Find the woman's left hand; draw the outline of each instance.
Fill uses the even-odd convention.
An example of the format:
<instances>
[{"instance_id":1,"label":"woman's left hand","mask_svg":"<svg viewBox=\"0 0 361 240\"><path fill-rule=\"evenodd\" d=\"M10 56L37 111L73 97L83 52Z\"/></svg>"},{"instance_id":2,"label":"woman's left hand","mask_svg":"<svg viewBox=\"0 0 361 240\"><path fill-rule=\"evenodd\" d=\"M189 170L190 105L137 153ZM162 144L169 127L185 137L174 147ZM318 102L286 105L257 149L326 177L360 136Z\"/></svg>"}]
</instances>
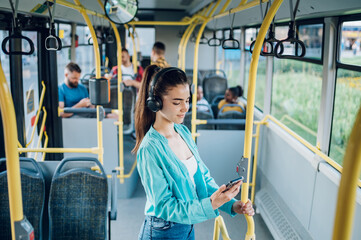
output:
<instances>
[{"instance_id":1,"label":"woman's left hand","mask_svg":"<svg viewBox=\"0 0 361 240\"><path fill-rule=\"evenodd\" d=\"M244 203L240 201L234 202L233 207L232 205L232 210L237 213L240 214L247 214L249 216L253 216L254 214L254 210L252 204L250 200L248 200L247 203Z\"/></svg>"}]
</instances>

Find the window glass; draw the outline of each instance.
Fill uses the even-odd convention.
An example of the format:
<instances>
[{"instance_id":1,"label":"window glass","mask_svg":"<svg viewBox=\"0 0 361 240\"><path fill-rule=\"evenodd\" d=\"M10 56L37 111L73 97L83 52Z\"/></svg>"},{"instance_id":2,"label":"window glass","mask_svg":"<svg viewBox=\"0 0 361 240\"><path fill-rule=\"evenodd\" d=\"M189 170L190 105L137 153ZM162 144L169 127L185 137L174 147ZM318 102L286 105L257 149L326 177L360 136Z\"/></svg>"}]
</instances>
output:
<instances>
[{"instance_id":1,"label":"window glass","mask_svg":"<svg viewBox=\"0 0 361 240\"><path fill-rule=\"evenodd\" d=\"M256 85L255 100L255 106L262 110L264 107L264 99L266 83L266 58L264 57L260 57L259 59L257 71ZM245 76L244 91L244 95L247 99L248 89L248 83L250 64L252 56L253 55L249 52L245 52L246 56L246 63Z\"/></svg>"},{"instance_id":2,"label":"window glass","mask_svg":"<svg viewBox=\"0 0 361 240\"><path fill-rule=\"evenodd\" d=\"M322 50L323 28L323 24L313 24L311 25L303 25L299 26L299 39L304 42L306 49L306 53L305 57L310 58L317 59L321 60L322 56Z\"/></svg>"},{"instance_id":3,"label":"window glass","mask_svg":"<svg viewBox=\"0 0 361 240\"><path fill-rule=\"evenodd\" d=\"M139 37L135 36L135 44L139 44L139 48L138 51L140 51L142 56L150 56L152 49L153 45L155 42L155 29L153 28L136 28L136 33ZM133 54L133 44L132 39L129 35L127 30L126 33L126 47L132 57ZM133 29L130 29L131 32L133 32Z\"/></svg>"},{"instance_id":4,"label":"window glass","mask_svg":"<svg viewBox=\"0 0 361 240\"><path fill-rule=\"evenodd\" d=\"M65 67L71 60L71 48L69 47L63 47L60 51L56 51L57 55L57 66L58 84L60 84L63 82L64 78L64 71Z\"/></svg>"},{"instance_id":5,"label":"window glass","mask_svg":"<svg viewBox=\"0 0 361 240\"><path fill-rule=\"evenodd\" d=\"M246 28L245 35L245 50L250 50L250 46L252 42L256 39L257 33L257 29L255 28L248 28L247 30Z\"/></svg>"},{"instance_id":6,"label":"window glass","mask_svg":"<svg viewBox=\"0 0 361 240\"><path fill-rule=\"evenodd\" d=\"M78 64L82 71L81 74L81 76L83 76L90 73L95 69L94 54L93 46L91 45L85 45L81 46L78 46L76 49L76 63Z\"/></svg>"},{"instance_id":7,"label":"window glass","mask_svg":"<svg viewBox=\"0 0 361 240\"><path fill-rule=\"evenodd\" d=\"M276 59L274 61L274 69L272 93L271 113L283 123L302 137L312 144L316 145L316 141L319 107L320 109L320 99L322 83L322 65L286 59Z\"/></svg>"},{"instance_id":8,"label":"window glass","mask_svg":"<svg viewBox=\"0 0 361 240\"><path fill-rule=\"evenodd\" d=\"M223 69L226 73L229 87L240 85L240 78L241 74L240 69L240 57L241 53L240 49L225 49L224 52L224 62ZM235 29L233 38L239 41L240 39L240 29ZM226 38L230 37L229 36L229 31L228 29L228 33L225 34Z\"/></svg>"},{"instance_id":9,"label":"window glass","mask_svg":"<svg viewBox=\"0 0 361 240\"><path fill-rule=\"evenodd\" d=\"M59 24L59 37L62 41L62 47L71 46L71 25L69 24Z\"/></svg>"},{"instance_id":10,"label":"window glass","mask_svg":"<svg viewBox=\"0 0 361 240\"><path fill-rule=\"evenodd\" d=\"M80 45L84 44L88 44L88 39L90 35L90 31L88 27L86 26L76 26L76 34L78 38L78 44Z\"/></svg>"},{"instance_id":11,"label":"window glass","mask_svg":"<svg viewBox=\"0 0 361 240\"><path fill-rule=\"evenodd\" d=\"M7 81L10 90L10 64L9 55L3 54L4 53L0 54L1 63L3 71L4 71L5 77ZM9 34L9 32L8 31L0 30L0 41L2 42L4 38L6 38Z\"/></svg>"},{"instance_id":12,"label":"window glass","mask_svg":"<svg viewBox=\"0 0 361 240\"><path fill-rule=\"evenodd\" d=\"M34 44L35 50L33 54L29 55L22 55L23 81L23 89L24 107L26 138L27 144L31 138L31 134L35 126L32 125L32 119L34 119L39 108L39 95L38 72L38 63L37 36L37 32L33 31L23 31L22 35L31 39ZM35 131L34 138L32 142L29 146L31 148L36 148L38 143L38 131ZM22 49L26 49L28 43L22 40ZM30 153L29 157L34 157L35 153Z\"/></svg>"},{"instance_id":13,"label":"window glass","mask_svg":"<svg viewBox=\"0 0 361 240\"><path fill-rule=\"evenodd\" d=\"M330 149L330 157L340 164L342 165L342 163L346 147L354 122L361 103L361 72L352 71L343 69L338 69L337 74L337 78L335 96L333 119Z\"/></svg>"},{"instance_id":14,"label":"window glass","mask_svg":"<svg viewBox=\"0 0 361 240\"><path fill-rule=\"evenodd\" d=\"M350 64L354 65L361 66L361 33L360 35L361 29L361 21L347 21L349 22L344 22L342 23L342 27L340 51L340 58L339 60L341 63Z\"/></svg>"}]
</instances>

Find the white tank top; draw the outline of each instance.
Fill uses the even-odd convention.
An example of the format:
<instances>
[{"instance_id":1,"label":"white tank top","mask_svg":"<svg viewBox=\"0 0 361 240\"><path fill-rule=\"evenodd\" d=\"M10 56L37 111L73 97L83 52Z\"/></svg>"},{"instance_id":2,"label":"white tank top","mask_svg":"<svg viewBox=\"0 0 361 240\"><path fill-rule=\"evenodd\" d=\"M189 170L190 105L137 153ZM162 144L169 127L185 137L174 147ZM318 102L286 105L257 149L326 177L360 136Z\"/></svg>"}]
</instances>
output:
<instances>
[{"instance_id":1,"label":"white tank top","mask_svg":"<svg viewBox=\"0 0 361 240\"><path fill-rule=\"evenodd\" d=\"M196 172L198 167L197 162L194 156L195 155L191 155L193 156L186 160L181 160L181 161L186 167L188 171L193 184L195 187L194 176Z\"/></svg>"}]
</instances>

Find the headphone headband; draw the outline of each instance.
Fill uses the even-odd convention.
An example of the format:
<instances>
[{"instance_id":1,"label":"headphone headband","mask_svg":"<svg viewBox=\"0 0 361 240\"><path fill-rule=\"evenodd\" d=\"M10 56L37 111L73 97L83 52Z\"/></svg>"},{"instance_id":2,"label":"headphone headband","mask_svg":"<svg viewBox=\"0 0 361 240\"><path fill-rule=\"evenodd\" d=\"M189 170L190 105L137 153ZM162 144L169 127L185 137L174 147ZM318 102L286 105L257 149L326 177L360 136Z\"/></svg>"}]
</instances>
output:
<instances>
[{"instance_id":1,"label":"headphone headband","mask_svg":"<svg viewBox=\"0 0 361 240\"><path fill-rule=\"evenodd\" d=\"M155 96L154 95L154 88L159 78L163 76L165 74L172 71L179 71L184 72L178 68L174 67L169 67L167 68L161 69L160 71L156 73L156 74L153 78L150 85L149 96L146 102L148 107L151 111L155 112L159 111L162 107L162 101L159 97Z\"/></svg>"}]
</instances>

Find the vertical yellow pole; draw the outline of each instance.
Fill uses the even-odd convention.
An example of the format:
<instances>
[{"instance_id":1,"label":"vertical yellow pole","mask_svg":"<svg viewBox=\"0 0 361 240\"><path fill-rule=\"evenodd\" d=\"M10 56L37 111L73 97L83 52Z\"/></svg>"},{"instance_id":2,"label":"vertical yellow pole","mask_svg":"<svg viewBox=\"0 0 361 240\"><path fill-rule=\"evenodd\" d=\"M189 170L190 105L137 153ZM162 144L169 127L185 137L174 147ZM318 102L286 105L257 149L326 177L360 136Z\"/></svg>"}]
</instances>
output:
<instances>
[{"instance_id":1,"label":"vertical yellow pole","mask_svg":"<svg viewBox=\"0 0 361 240\"><path fill-rule=\"evenodd\" d=\"M196 39L194 53L193 77L193 81L194 89L192 99L192 113L191 130L193 139L195 142L196 126L196 111L197 95L198 75L198 60L199 44L201 36L209 20L209 19L205 20L201 26ZM215 11L221 2L221 0L218 0L211 11L208 15L207 17L212 16Z\"/></svg>"},{"instance_id":2,"label":"vertical yellow pole","mask_svg":"<svg viewBox=\"0 0 361 240\"><path fill-rule=\"evenodd\" d=\"M96 64L96 79L101 78L100 57L99 47L96 34L93 27L91 22L87 14L85 9L81 4L79 0L74 0L77 6L81 7L81 9L79 10L83 17L86 22L91 34L93 41L93 46ZM97 138L98 144L98 150L99 148L98 155L98 159L102 164L103 162L103 150L102 127L102 123L99 118L99 106L97 106L97 130L98 140Z\"/></svg>"},{"instance_id":3,"label":"vertical yellow pole","mask_svg":"<svg viewBox=\"0 0 361 240\"><path fill-rule=\"evenodd\" d=\"M195 19L191 27L189 31L185 36L184 42L183 43L181 47L181 66L180 68L184 71L185 71L185 67L186 51L187 44L192 33L200 21L200 20ZM202 11L200 14L200 16L205 17L208 13L208 17L210 15L209 12L212 8L214 6L214 2L211 2L208 7L202 10ZM206 21L206 19L202 19L205 21Z\"/></svg>"},{"instance_id":4,"label":"vertical yellow pole","mask_svg":"<svg viewBox=\"0 0 361 240\"><path fill-rule=\"evenodd\" d=\"M259 57L263 41L271 23L273 18L280 6L283 0L275 0L271 6L262 24L258 35L256 41L252 56L250 67L248 92L247 97L246 124L245 133L244 156L245 159L248 159L248 167L247 178L242 185L241 197L241 201L244 203L248 201L249 180L250 168L250 157L252 146L252 137L253 127L254 111L255 91L257 71ZM251 239L255 239L254 228L254 222L252 217L245 215L248 225L248 229L246 235L246 240Z\"/></svg>"},{"instance_id":5,"label":"vertical yellow pole","mask_svg":"<svg viewBox=\"0 0 361 240\"><path fill-rule=\"evenodd\" d=\"M118 167L120 175L120 183L124 183L124 156L123 135L123 95L121 89L122 80L121 61L122 48L121 43L121 39L119 33L119 32L116 26L113 22L109 21L115 34L117 46L117 64L118 70L117 81L118 105L118 119L117 126L118 124L118 129L119 159L119 165ZM103 10L104 6L101 0L97 1Z\"/></svg>"},{"instance_id":6,"label":"vertical yellow pole","mask_svg":"<svg viewBox=\"0 0 361 240\"><path fill-rule=\"evenodd\" d=\"M184 72L185 70L186 65L185 63L185 59L187 43L188 43L189 39L197 25L198 25L198 21L194 22L191 26L190 24L190 29L185 36L185 39L183 43L181 54L182 58L181 56L181 68Z\"/></svg>"},{"instance_id":7,"label":"vertical yellow pole","mask_svg":"<svg viewBox=\"0 0 361 240\"><path fill-rule=\"evenodd\" d=\"M128 31L131 37L133 46L133 54L132 61L134 72L137 73L138 66L136 65L138 64L137 61L137 52L136 45L133 33L132 34L128 26L129 25L124 24L125 27Z\"/></svg>"},{"instance_id":8,"label":"vertical yellow pole","mask_svg":"<svg viewBox=\"0 0 361 240\"><path fill-rule=\"evenodd\" d=\"M256 131L255 142L254 159L254 161L252 165L253 167L252 179L251 196L251 201L254 205L255 188L256 182L257 166L258 156L259 140L260 126L262 123L260 122L258 123L257 124Z\"/></svg>"},{"instance_id":9,"label":"vertical yellow pole","mask_svg":"<svg viewBox=\"0 0 361 240\"><path fill-rule=\"evenodd\" d=\"M17 145L18 141L17 136L18 136L17 131L16 120L14 106L10 91L0 62L0 108L2 112L2 117L4 133L6 160L7 167L8 189L9 198L10 216L11 223L12 239L15 240L15 231L14 222L19 221L23 219L23 213L22 196L21 189L20 168L18 152Z\"/></svg>"},{"instance_id":10,"label":"vertical yellow pole","mask_svg":"<svg viewBox=\"0 0 361 240\"><path fill-rule=\"evenodd\" d=\"M178 47L178 68L182 68L182 59L183 53L182 55L184 40L185 42L185 38L188 33L191 29L191 28L194 24L195 23L191 23L187 28L182 36L181 40Z\"/></svg>"},{"instance_id":11,"label":"vertical yellow pole","mask_svg":"<svg viewBox=\"0 0 361 240\"><path fill-rule=\"evenodd\" d=\"M361 108L360 108L353 127L347 146L344 158L342 175L339 189L338 194L337 206L334 227L333 236L332 240L347 239L351 239L354 216L354 212L356 203L356 196L358 185L358 180L361 168Z\"/></svg>"}]
</instances>

